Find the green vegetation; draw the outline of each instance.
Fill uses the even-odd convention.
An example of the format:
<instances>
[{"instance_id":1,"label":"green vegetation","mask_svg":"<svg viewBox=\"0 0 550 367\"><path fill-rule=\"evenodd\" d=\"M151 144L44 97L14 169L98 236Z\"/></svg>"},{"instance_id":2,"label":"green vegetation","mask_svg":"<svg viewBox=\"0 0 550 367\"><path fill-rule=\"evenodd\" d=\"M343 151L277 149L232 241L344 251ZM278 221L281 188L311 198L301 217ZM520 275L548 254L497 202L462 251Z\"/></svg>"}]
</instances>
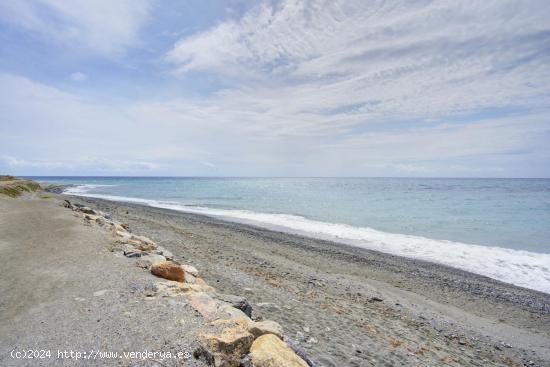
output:
<instances>
[{"instance_id":1,"label":"green vegetation","mask_svg":"<svg viewBox=\"0 0 550 367\"><path fill-rule=\"evenodd\" d=\"M17 197L21 195L25 192L34 192L40 190L41 188L39 184L31 180L23 179L19 179L13 176L7 175L0 175L0 194L4 194L13 198Z\"/></svg>"}]
</instances>

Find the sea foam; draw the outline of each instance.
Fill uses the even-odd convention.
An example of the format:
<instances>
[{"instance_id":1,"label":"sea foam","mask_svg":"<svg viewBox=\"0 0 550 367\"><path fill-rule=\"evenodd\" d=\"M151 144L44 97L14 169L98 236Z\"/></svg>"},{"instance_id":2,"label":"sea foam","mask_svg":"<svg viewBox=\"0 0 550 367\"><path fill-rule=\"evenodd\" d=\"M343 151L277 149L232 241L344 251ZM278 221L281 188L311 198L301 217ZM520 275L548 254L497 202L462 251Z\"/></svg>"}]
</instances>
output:
<instances>
[{"instance_id":1,"label":"sea foam","mask_svg":"<svg viewBox=\"0 0 550 367\"><path fill-rule=\"evenodd\" d=\"M219 209L195 206L187 206L181 203L108 195L92 194L87 192L96 185L82 185L66 189L67 194L100 198L116 201L136 203L184 212L200 214L235 222L244 223L320 239L326 239L384 253L437 263L479 274L504 282L544 292L550 294L550 254L535 253L527 251L510 249L494 246L485 246L442 240L438 240L417 236L384 232L367 227L356 227L345 224L331 223L312 220L296 215L262 213L244 210Z\"/></svg>"}]
</instances>

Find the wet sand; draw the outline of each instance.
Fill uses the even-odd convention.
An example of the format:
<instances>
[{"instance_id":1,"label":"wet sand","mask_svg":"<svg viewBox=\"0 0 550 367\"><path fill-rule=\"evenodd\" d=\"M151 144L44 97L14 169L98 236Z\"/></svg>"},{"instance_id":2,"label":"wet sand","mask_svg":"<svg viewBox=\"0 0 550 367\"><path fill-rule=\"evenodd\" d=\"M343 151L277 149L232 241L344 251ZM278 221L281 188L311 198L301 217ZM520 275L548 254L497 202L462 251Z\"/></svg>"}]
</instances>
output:
<instances>
[{"instance_id":1,"label":"wet sand","mask_svg":"<svg viewBox=\"0 0 550 367\"><path fill-rule=\"evenodd\" d=\"M119 221L129 224L132 231L146 235L200 269L206 281L222 292L246 296L253 305L255 317L272 319L282 324L287 335L302 347L315 362L322 366L433 366L437 365L464 366L550 366L550 295L518 287L466 272L431 263L413 260L326 241L307 238L202 216L132 204L73 196L73 200L110 213Z\"/></svg>"}]
</instances>

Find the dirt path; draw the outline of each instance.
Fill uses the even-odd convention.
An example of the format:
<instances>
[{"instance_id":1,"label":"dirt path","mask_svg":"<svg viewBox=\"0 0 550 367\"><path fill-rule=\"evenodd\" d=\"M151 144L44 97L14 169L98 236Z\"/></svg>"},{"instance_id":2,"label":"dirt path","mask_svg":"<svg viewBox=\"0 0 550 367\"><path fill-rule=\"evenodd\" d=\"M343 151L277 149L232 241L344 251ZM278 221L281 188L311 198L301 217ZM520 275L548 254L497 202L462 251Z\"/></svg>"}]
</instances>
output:
<instances>
[{"instance_id":1,"label":"dirt path","mask_svg":"<svg viewBox=\"0 0 550 367\"><path fill-rule=\"evenodd\" d=\"M161 361L163 355L191 352L195 330L202 325L202 319L180 300L147 296L152 286L158 279L136 266L133 260L116 256L107 249L113 238L98 227L86 226L81 218L75 217L71 211L63 208L56 199L11 199L0 195L0 257L2 264L2 275L0 279L0 366L200 366L198 362L179 359L168 359ZM44 352L40 353L43 359L14 359L11 355L12 350L23 353L27 350L50 351L50 357ZM142 357L145 351L159 353L151 360L129 359L122 352L140 352ZM68 358L65 352L73 351L73 358L80 354L81 359ZM102 358L98 352L111 352L110 358ZM58 351L64 356L61 360Z\"/></svg>"}]
</instances>

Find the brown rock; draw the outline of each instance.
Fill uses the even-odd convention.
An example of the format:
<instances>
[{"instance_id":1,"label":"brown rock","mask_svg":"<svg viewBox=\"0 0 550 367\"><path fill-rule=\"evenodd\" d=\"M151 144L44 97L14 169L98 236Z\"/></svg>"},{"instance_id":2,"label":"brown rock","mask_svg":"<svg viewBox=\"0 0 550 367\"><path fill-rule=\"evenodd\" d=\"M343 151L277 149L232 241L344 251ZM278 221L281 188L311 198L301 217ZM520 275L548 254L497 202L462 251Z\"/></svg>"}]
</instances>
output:
<instances>
[{"instance_id":1,"label":"brown rock","mask_svg":"<svg viewBox=\"0 0 550 367\"><path fill-rule=\"evenodd\" d=\"M153 264L151 267L151 273L157 276L170 280L178 281L183 283L185 274L181 266L169 261Z\"/></svg>"},{"instance_id":2,"label":"brown rock","mask_svg":"<svg viewBox=\"0 0 550 367\"><path fill-rule=\"evenodd\" d=\"M308 367L307 363L302 359L296 355L292 349L286 345L283 341L273 334L265 334L255 340L250 349L250 356L254 367Z\"/></svg>"}]
</instances>

